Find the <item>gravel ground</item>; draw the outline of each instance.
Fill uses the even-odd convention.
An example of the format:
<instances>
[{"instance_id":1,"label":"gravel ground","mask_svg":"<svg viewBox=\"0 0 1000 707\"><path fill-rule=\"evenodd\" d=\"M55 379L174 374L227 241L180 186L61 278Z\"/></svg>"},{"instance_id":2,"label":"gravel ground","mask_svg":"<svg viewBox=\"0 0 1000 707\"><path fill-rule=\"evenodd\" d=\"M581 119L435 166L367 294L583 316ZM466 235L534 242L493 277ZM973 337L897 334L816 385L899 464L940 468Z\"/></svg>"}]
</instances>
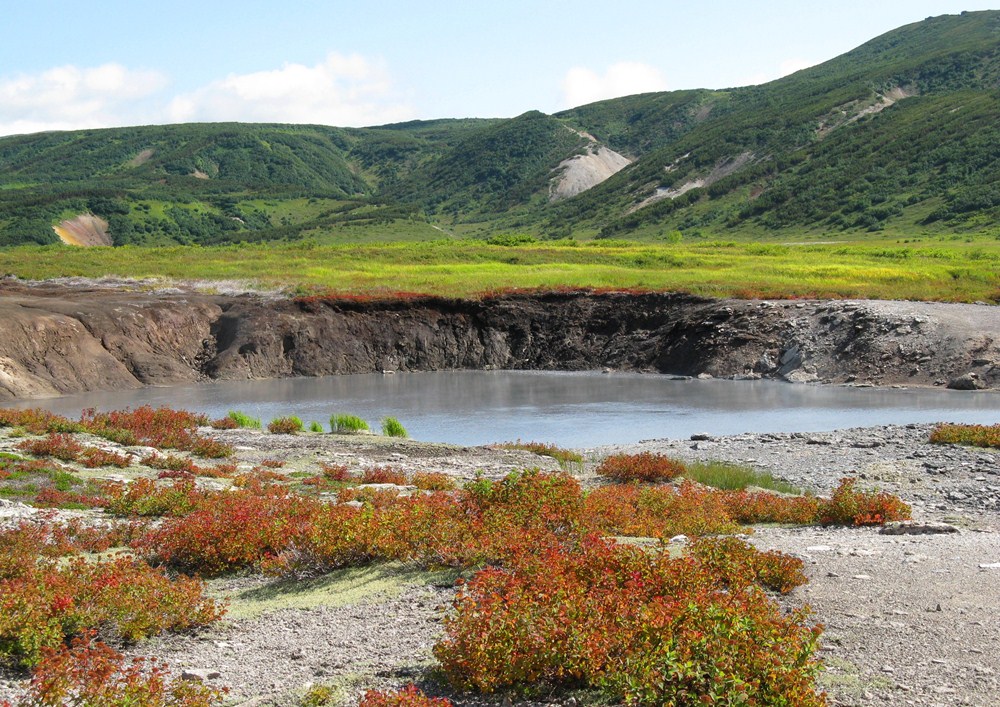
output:
<instances>
[{"instance_id":1,"label":"gravel ground","mask_svg":"<svg viewBox=\"0 0 1000 707\"><path fill-rule=\"evenodd\" d=\"M835 705L993 705L998 689L1000 623L995 614L1000 601L1000 452L995 451L928 444L930 426L862 428L819 434L751 434L693 440L650 440L633 445L584 449L588 462L577 472L589 483L598 460L611 452L652 450L684 458L744 462L819 493L829 492L843 476L858 476L864 485L896 492L913 505L916 519L948 523L960 532L937 535L886 535L875 529L759 528L750 538L758 547L793 553L806 561L810 583L781 600L791 606L811 605L815 620L825 625L821 654L826 667L821 683ZM332 685L339 704L354 704L364 689L424 681L433 659L431 652L452 595L448 583L404 567L387 572L349 571L320 585L276 587L261 578L241 577L212 583L213 592L233 599L234 616L196 636L172 636L142 644L133 650L165 659L178 670L199 671L214 684L228 686L232 704L295 705L311 684ZM522 452L388 440L376 437L290 436L234 431L220 435L237 446L240 465L249 467L267 458L288 460L286 470L306 470L325 460L358 468L385 463L412 470L444 471L466 480L480 473L495 477L527 465L555 469L554 461ZM16 675L0 676L0 699L16 693ZM27 508L0 507L0 517L31 513Z\"/></svg>"}]
</instances>

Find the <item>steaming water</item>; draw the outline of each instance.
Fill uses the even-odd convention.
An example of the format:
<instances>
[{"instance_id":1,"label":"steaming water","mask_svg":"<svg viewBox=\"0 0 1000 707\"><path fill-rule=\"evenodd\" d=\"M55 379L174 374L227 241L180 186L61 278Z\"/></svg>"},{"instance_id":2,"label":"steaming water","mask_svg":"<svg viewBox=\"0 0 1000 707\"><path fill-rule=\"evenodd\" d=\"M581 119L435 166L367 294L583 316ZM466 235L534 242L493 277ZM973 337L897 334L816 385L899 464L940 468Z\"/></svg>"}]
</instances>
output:
<instances>
[{"instance_id":1,"label":"steaming water","mask_svg":"<svg viewBox=\"0 0 1000 707\"><path fill-rule=\"evenodd\" d=\"M330 414L344 412L359 415L377 429L382 416L396 416L415 439L470 445L519 439L585 447L655 438L685 438L696 432L717 435L751 432L813 432L860 426L944 421L989 424L1000 422L1000 394L929 389L882 389L795 385L766 381L676 380L652 374L454 371L340 376L206 384L79 395L18 402L18 407L42 407L74 418L86 407L108 410L151 404L203 412L214 418L236 409L267 421L275 417L292 414L327 425Z\"/></svg>"}]
</instances>

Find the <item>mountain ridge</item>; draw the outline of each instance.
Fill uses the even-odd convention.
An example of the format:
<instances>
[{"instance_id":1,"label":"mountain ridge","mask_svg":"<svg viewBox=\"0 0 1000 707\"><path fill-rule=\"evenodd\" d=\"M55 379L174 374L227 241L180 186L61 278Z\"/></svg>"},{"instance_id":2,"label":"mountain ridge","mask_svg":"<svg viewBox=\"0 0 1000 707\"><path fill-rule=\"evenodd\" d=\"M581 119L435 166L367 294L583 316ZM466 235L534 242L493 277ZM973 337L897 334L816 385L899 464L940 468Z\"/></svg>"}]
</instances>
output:
<instances>
[{"instance_id":1,"label":"mountain ridge","mask_svg":"<svg viewBox=\"0 0 1000 707\"><path fill-rule=\"evenodd\" d=\"M1000 10L937 16L887 32L836 58L765 84L721 90L701 89L642 94L597 102L548 115L535 110L507 119L442 119L357 128L310 125L218 123L85 130L0 138L0 245L54 242L53 225L84 213L106 219L115 244L210 243L309 237L323 240L440 237L442 231L474 236L520 231L537 237L625 237L641 239L710 236L765 239L789 233L847 233L862 238L885 231L1000 233L1000 128L992 118L1000 113ZM605 150L629 161L563 198L550 199L571 160Z\"/></svg>"}]
</instances>

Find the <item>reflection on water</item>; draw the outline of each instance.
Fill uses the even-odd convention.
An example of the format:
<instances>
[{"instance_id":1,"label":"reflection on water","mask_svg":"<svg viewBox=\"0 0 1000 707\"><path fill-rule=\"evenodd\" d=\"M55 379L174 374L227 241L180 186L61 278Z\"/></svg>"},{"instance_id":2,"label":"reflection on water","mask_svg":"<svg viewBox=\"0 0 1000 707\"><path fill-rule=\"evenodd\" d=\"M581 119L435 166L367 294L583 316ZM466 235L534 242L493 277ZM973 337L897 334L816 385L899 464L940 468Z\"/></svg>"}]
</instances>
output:
<instances>
[{"instance_id":1,"label":"reflection on water","mask_svg":"<svg viewBox=\"0 0 1000 707\"><path fill-rule=\"evenodd\" d=\"M991 424L1000 422L1000 394L920 389L886 389L807 386L764 381L673 380L652 374L453 371L362 375L219 383L71 396L17 403L21 407L42 407L75 418L86 406L106 410L150 404L199 411L217 418L236 408L265 420L290 413L326 424L332 413L344 412L361 415L375 428L386 414L399 418L413 438L462 444L477 444L518 439L551 442L566 446L583 447L653 438L683 438L697 432L719 435L744 432L817 431L879 424L946 421Z\"/></svg>"}]
</instances>

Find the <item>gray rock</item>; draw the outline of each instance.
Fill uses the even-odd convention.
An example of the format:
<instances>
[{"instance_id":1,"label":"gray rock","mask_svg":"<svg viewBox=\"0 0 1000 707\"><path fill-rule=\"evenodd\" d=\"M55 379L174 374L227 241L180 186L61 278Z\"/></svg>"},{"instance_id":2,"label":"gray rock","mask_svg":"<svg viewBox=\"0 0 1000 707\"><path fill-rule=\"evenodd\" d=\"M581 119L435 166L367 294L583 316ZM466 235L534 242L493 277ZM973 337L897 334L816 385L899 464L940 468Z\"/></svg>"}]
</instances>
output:
<instances>
[{"instance_id":1,"label":"gray rock","mask_svg":"<svg viewBox=\"0 0 1000 707\"><path fill-rule=\"evenodd\" d=\"M213 680L217 679L222 675L219 671L211 669L184 669L181 674L181 678L185 680L204 682L208 680Z\"/></svg>"},{"instance_id":2,"label":"gray rock","mask_svg":"<svg viewBox=\"0 0 1000 707\"><path fill-rule=\"evenodd\" d=\"M959 533L961 531L957 527L943 522L925 521L917 521L909 520L907 521L899 521L886 523L880 532L886 535L918 535L941 534Z\"/></svg>"},{"instance_id":3,"label":"gray rock","mask_svg":"<svg viewBox=\"0 0 1000 707\"><path fill-rule=\"evenodd\" d=\"M970 372L954 378L947 383L947 388L957 390L980 390L987 387L984 381L980 378L978 374L974 372Z\"/></svg>"}]
</instances>

